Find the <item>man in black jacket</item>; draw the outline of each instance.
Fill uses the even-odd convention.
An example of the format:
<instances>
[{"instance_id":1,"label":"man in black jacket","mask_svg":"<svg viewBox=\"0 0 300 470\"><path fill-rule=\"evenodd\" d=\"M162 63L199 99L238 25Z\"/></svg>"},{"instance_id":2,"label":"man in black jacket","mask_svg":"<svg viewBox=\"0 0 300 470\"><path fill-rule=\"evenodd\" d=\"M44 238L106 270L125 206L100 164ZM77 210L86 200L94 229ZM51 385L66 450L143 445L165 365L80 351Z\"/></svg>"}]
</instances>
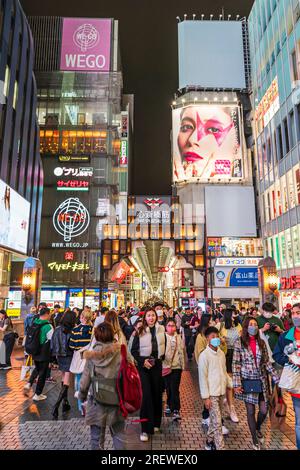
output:
<instances>
[{"instance_id":1,"label":"man in black jacket","mask_svg":"<svg viewBox=\"0 0 300 470\"><path fill-rule=\"evenodd\" d=\"M193 351L191 347L189 347L191 339L192 339L193 332L192 331L191 322L194 316L190 308L185 309L185 313L182 318L181 324L184 330L185 344L187 354L189 361L192 361Z\"/></svg>"}]
</instances>

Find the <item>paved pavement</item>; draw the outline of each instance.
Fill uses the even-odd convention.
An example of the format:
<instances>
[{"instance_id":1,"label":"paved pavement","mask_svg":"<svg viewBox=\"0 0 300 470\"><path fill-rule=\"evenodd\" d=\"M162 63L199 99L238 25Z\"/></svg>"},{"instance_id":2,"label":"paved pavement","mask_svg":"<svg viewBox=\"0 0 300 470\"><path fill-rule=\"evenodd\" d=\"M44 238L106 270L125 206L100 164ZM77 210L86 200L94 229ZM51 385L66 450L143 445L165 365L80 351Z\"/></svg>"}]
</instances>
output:
<instances>
[{"instance_id":1,"label":"paved pavement","mask_svg":"<svg viewBox=\"0 0 300 470\"><path fill-rule=\"evenodd\" d=\"M14 355L13 362L13 369L9 371L0 371L0 419L3 425L0 435L0 450L9 449L27 450L32 449L79 450L89 449L89 429L84 423L84 419L80 417L72 391L70 391L70 401L73 409L64 416L60 415L58 421L53 421L51 417L51 410L59 391L60 383L60 375L56 370L52 374L57 380L57 384L47 384L45 392L49 398L45 401L38 403L34 402L29 398L24 397L22 392L24 383L19 380L22 361L22 350L17 350ZM127 437L134 444L128 444L131 451L136 448L158 450L200 450L204 448L205 440L205 431L201 425L202 402L199 393L196 367L193 363L188 370L184 372L181 386L182 418L181 423L173 423L170 418L163 418L162 433L154 436L149 444L143 444L138 441L139 425L129 422L127 426ZM290 398L286 396L289 406L286 427L283 433L279 431L271 431L268 419L265 426L265 450L295 450L294 417ZM241 423L235 424L228 420L224 422L231 432L225 438L226 448L230 450L251 450L252 446L243 403L236 401L236 408ZM112 441L108 432L106 439L106 449L112 449Z\"/></svg>"}]
</instances>

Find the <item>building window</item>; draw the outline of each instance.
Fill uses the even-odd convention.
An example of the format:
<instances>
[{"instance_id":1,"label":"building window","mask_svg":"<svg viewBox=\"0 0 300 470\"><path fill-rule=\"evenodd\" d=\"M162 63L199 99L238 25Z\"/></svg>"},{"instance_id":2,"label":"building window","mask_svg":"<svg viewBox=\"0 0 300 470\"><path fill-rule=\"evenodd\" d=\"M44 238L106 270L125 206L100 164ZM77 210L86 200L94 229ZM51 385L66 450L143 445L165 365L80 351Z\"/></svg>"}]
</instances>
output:
<instances>
[{"instance_id":1,"label":"building window","mask_svg":"<svg viewBox=\"0 0 300 470\"><path fill-rule=\"evenodd\" d=\"M15 81L14 88L13 106L14 109L16 109L17 102L18 96L18 83L19 82Z\"/></svg>"},{"instance_id":2,"label":"building window","mask_svg":"<svg viewBox=\"0 0 300 470\"><path fill-rule=\"evenodd\" d=\"M10 70L8 66L6 66L5 74L4 89L3 91L5 96L8 97L10 81Z\"/></svg>"},{"instance_id":3,"label":"building window","mask_svg":"<svg viewBox=\"0 0 300 470\"><path fill-rule=\"evenodd\" d=\"M286 234L282 233L279 235L280 243L280 247L281 263L281 268L286 268L286 246L285 235Z\"/></svg>"},{"instance_id":4,"label":"building window","mask_svg":"<svg viewBox=\"0 0 300 470\"><path fill-rule=\"evenodd\" d=\"M299 232L300 226L298 225L292 228L293 240L294 258L294 264L297 268L298 267L300 266L300 251Z\"/></svg>"},{"instance_id":5,"label":"building window","mask_svg":"<svg viewBox=\"0 0 300 470\"><path fill-rule=\"evenodd\" d=\"M296 191L297 195L297 205L299 205L300 203L300 171L299 166L297 169L296 167L295 174Z\"/></svg>"},{"instance_id":6,"label":"building window","mask_svg":"<svg viewBox=\"0 0 300 470\"><path fill-rule=\"evenodd\" d=\"M290 132L291 148L294 148L296 144L296 133L295 120L294 111L293 111L289 114L290 128Z\"/></svg>"},{"instance_id":7,"label":"building window","mask_svg":"<svg viewBox=\"0 0 300 470\"><path fill-rule=\"evenodd\" d=\"M286 148L286 152L287 154L290 150L290 143L289 138L288 127L287 118L285 118L283 122L284 130L285 140Z\"/></svg>"},{"instance_id":8,"label":"building window","mask_svg":"<svg viewBox=\"0 0 300 470\"><path fill-rule=\"evenodd\" d=\"M276 134L277 150L277 155L279 156L279 160L282 160L284 155L283 148L283 143L282 139L281 126L279 126L278 125Z\"/></svg>"},{"instance_id":9,"label":"building window","mask_svg":"<svg viewBox=\"0 0 300 470\"><path fill-rule=\"evenodd\" d=\"M299 72L298 67L297 54L295 49L291 54L291 67L292 77L292 81L295 82L299 80Z\"/></svg>"},{"instance_id":10,"label":"building window","mask_svg":"<svg viewBox=\"0 0 300 470\"><path fill-rule=\"evenodd\" d=\"M294 208L296 205L296 200L294 186L293 173L291 169L287 174L287 184L288 188L289 204L290 209Z\"/></svg>"}]
</instances>

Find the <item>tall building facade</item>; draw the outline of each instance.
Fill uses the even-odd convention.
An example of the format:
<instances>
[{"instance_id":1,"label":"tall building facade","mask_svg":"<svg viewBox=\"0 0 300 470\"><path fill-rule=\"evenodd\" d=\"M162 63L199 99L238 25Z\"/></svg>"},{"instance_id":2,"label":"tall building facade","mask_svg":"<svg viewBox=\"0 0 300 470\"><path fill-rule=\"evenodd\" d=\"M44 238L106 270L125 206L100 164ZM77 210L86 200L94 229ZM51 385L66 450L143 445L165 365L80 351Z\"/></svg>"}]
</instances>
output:
<instances>
[{"instance_id":1,"label":"tall building facade","mask_svg":"<svg viewBox=\"0 0 300 470\"><path fill-rule=\"evenodd\" d=\"M300 153L299 149L300 135L300 0L256 0L248 20L252 78L252 86L253 128L255 140L256 172L258 184L260 213L264 251L264 255L274 258L280 276L279 301L281 308L300 300Z\"/></svg>"},{"instance_id":2,"label":"tall building facade","mask_svg":"<svg viewBox=\"0 0 300 470\"><path fill-rule=\"evenodd\" d=\"M132 99L122 93L123 84L118 41L118 22L111 19L44 17L30 17L29 22L32 29L36 52L35 61L35 72L37 80L38 107L37 112L40 129L40 148L45 174L40 256L43 266L42 298L51 308L56 302L62 306L81 307L85 304L95 308L99 305L99 293L101 279L101 243L104 237L104 226L111 223L125 228L124 241L126 245L129 145L131 130L129 122ZM110 305L116 305L116 292L108 292L107 285L102 298ZM110 257L117 256L123 248L121 239L114 255L110 252Z\"/></svg>"},{"instance_id":3,"label":"tall building facade","mask_svg":"<svg viewBox=\"0 0 300 470\"><path fill-rule=\"evenodd\" d=\"M258 265L263 253L258 228L252 165L250 112L251 108L248 92L250 81L250 67L247 27L246 20L229 21L222 17L220 21L205 21L185 20L179 23L179 88L172 106L173 125L172 130L173 194L178 197L187 222L198 225L198 255L202 256L202 266L191 265L192 271L191 288L187 289L183 276L179 292L181 305L188 306L203 305L203 300L215 305L222 303L229 305L235 304L239 307L253 306L259 302ZM188 251L184 256L188 261Z\"/></svg>"},{"instance_id":4,"label":"tall building facade","mask_svg":"<svg viewBox=\"0 0 300 470\"><path fill-rule=\"evenodd\" d=\"M34 58L34 50L32 36L28 22L18 0L0 0L0 7L0 307L7 307L8 289L10 282L11 266L17 262L21 267L20 272L22 272L22 262L29 256L37 257L39 248L43 182L43 175L42 164L39 151L39 129L36 117L37 101L37 93L35 77L33 72Z\"/></svg>"}]
</instances>

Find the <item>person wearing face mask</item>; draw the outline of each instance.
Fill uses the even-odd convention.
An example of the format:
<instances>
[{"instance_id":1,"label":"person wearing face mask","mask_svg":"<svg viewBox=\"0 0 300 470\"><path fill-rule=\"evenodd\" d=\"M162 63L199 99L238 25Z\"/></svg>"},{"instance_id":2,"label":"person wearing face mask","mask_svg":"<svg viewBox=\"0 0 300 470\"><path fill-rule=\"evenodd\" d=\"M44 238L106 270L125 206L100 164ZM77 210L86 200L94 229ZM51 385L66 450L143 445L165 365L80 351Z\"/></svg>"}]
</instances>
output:
<instances>
[{"instance_id":1,"label":"person wearing face mask","mask_svg":"<svg viewBox=\"0 0 300 470\"><path fill-rule=\"evenodd\" d=\"M268 342L272 352L273 352L278 341L280 334L284 332L284 326L281 320L274 315L276 311L275 306L271 303L267 302L262 305L262 315L257 318L259 329L264 333L267 338Z\"/></svg>"},{"instance_id":2,"label":"person wearing face mask","mask_svg":"<svg viewBox=\"0 0 300 470\"><path fill-rule=\"evenodd\" d=\"M163 373L167 398L167 407L165 411L166 416L173 414L172 419L176 421L180 420L180 397L179 390L181 379L182 371L185 367L185 359L184 348L181 336L176 333L176 322L172 319L168 319L166 327L166 346L165 357L163 363Z\"/></svg>"},{"instance_id":3,"label":"person wearing face mask","mask_svg":"<svg viewBox=\"0 0 300 470\"><path fill-rule=\"evenodd\" d=\"M158 319L158 323L163 326L165 326L166 321L166 317L163 309L163 305L159 303L158 302L155 306L155 311L157 315Z\"/></svg>"},{"instance_id":4,"label":"person wearing face mask","mask_svg":"<svg viewBox=\"0 0 300 470\"><path fill-rule=\"evenodd\" d=\"M267 348L265 343L260 337L258 323L257 319L249 317L243 322L241 338L235 342L232 366L233 372L233 382L235 398L244 401L246 408L248 425L252 438L254 450L260 450L264 440L261 428L267 416L268 408L269 383L268 374L272 377L273 383L278 384L279 378L269 359ZM257 418L255 413L257 404L259 407L259 412Z\"/></svg>"},{"instance_id":5,"label":"person wearing face mask","mask_svg":"<svg viewBox=\"0 0 300 470\"><path fill-rule=\"evenodd\" d=\"M230 384L230 379L226 371L226 362L225 355L220 348L221 342L219 336L218 328L213 327L208 327L205 333L208 344L206 348L200 355L198 364L199 382L200 392L205 406L209 411L210 419L205 450L223 450L225 447L222 429L222 414L224 401L226 394L226 389Z\"/></svg>"},{"instance_id":6,"label":"person wearing face mask","mask_svg":"<svg viewBox=\"0 0 300 470\"><path fill-rule=\"evenodd\" d=\"M283 366L289 362L295 363L293 361L294 356L300 359L300 303L296 303L292 308L291 318L294 326L288 331L282 334L281 335L274 350L273 357L276 362L282 366ZM297 449L300 450L300 389L298 393L291 393L295 415L295 423L296 437ZM300 368L299 364L295 364L299 367Z\"/></svg>"},{"instance_id":7,"label":"person wearing face mask","mask_svg":"<svg viewBox=\"0 0 300 470\"><path fill-rule=\"evenodd\" d=\"M131 353L137 364L138 371L141 379L143 396L140 414L142 432L139 439L143 442L149 441L149 434L153 434L160 431L162 416L162 396L163 390L162 367L162 363L165 353L165 330L163 326L159 325L156 312L153 308L147 308L142 320L142 325L138 330L132 342Z\"/></svg>"}]
</instances>

